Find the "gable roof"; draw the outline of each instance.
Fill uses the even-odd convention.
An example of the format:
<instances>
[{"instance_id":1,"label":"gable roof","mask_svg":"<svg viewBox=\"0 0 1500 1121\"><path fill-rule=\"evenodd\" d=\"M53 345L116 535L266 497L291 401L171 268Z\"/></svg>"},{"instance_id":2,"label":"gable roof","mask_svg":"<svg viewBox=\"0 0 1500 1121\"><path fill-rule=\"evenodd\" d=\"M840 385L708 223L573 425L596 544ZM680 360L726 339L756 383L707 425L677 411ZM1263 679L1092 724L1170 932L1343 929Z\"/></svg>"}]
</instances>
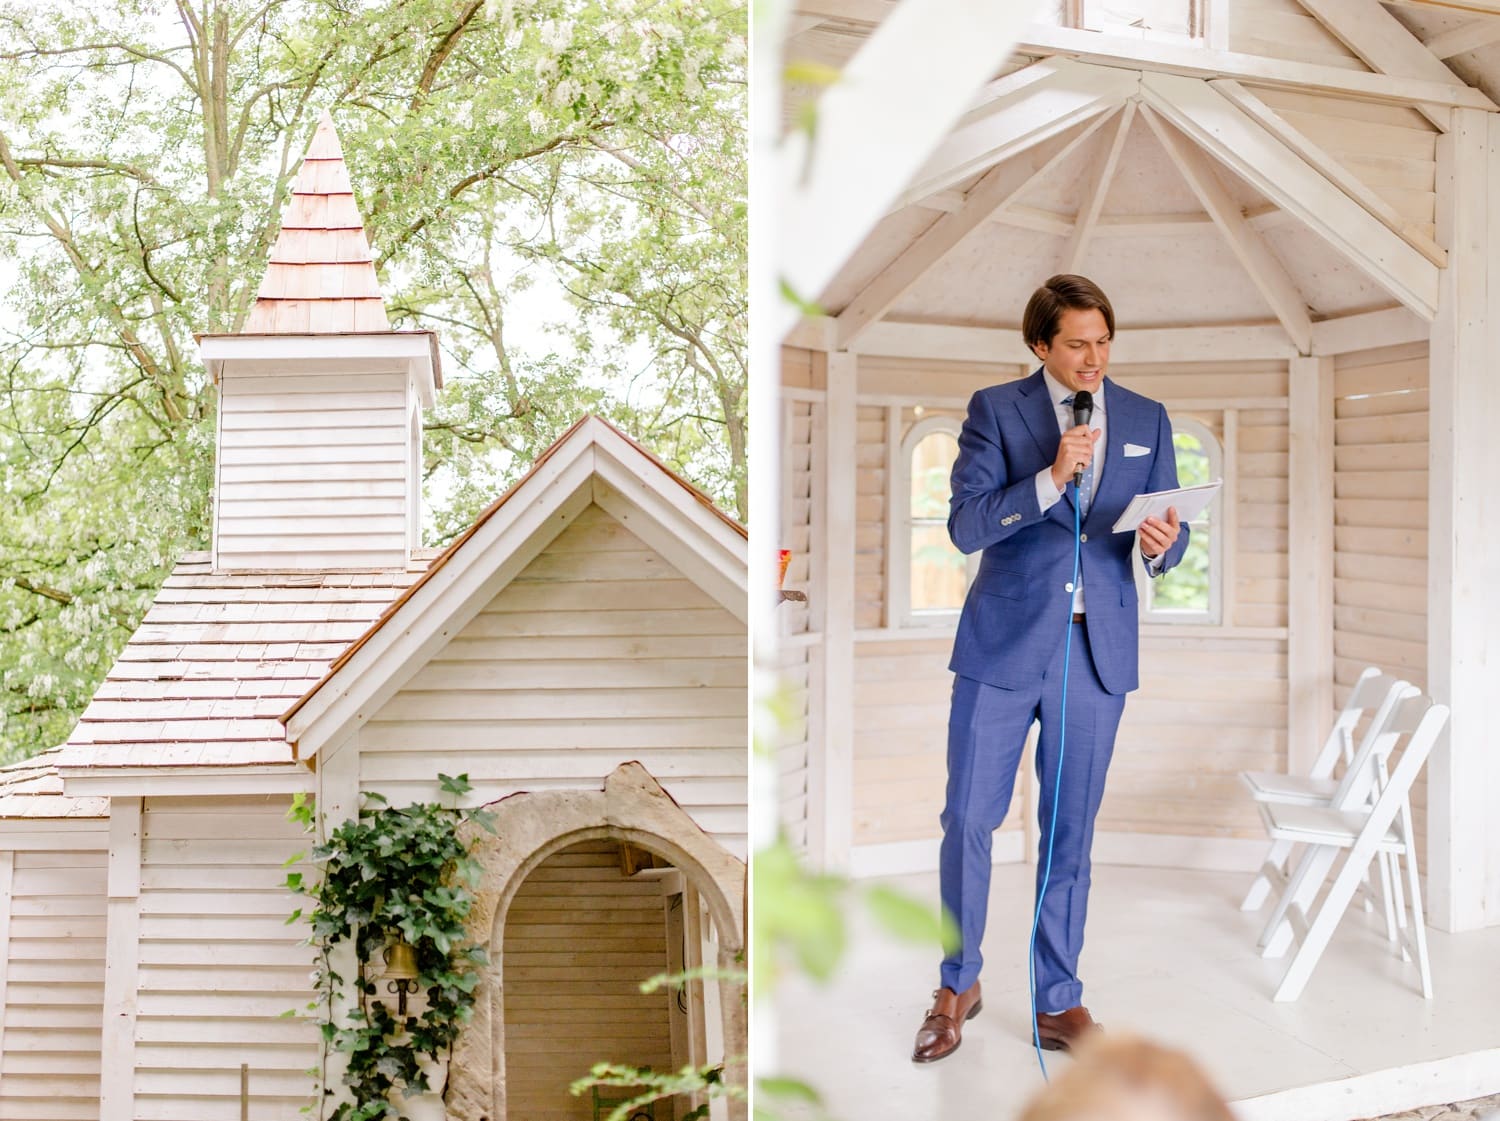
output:
<instances>
[{"instance_id":1,"label":"gable roof","mask_svg":"<svg viewBox=\"0 0 1500 1121\"><path fill-rule=\"evenodd\" d=\"M109 817L109 798L90 796L79 797L66 795L57 764L62 748L55 748L0 769L0 819L72 819Z\"/></svg>"},{"instance_id":2,"label":"gable roof","mask_svg":"<svg viewBox=\"0 0 1500 1121\"><path fill-rule=\"evenodd\" d=\"M214 573L207 553L192 553L178 563L53 762L64 774L81 769L164 767L238 767L293 763L294 756L277 715L325 674L329 665L390 603L418 578L418 571Z\"/></svg>"},{"instance_id":3,"label":"gable roof","mask_svg":"<svg viewBox=\"0 0 1500 1121\"><path fill-rule=\"evenodd\" d=\"M584 416L537 459L527 474L478 516L474 524L428 567L421 577L330 665L328 673L281 716L299 759L310 759L324 744L336 741L393 693L592 502L610 512L739 620L747 619L747 531L640 444L598 416Z\"/></svg>"},{"instance_id":4,"label":"gable roof","mask_svg":"<svg viewBox=\"0 0 1500 1121\"><path fill-rule=\"evenodd\" d=\"M242 334L323 334L390 330L372 256L341 148L330 114L324 111L298 173L264 277Z\"/></svg>"}]
</instances>

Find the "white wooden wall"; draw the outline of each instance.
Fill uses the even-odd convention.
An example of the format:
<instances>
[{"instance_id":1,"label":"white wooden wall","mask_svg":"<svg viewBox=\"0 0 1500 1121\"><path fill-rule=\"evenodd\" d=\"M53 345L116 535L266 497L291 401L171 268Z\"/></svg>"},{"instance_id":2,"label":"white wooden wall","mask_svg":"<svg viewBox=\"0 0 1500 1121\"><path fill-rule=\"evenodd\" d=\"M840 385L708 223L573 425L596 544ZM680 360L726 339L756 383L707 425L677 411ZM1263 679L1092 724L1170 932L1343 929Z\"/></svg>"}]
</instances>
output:
<instances>
[{"instance_id":1,"label":"white wooden wall","mask_svg":"<svg viewBox=\"0 0 1500 1121\"><path fill-rule=\"evenodd\" d=\"M776 663L782 683L778 711L782 719L773 744L777 765L779 825L791 843L799 850L807 850L808 838L810 760L809 748L819 652L812 621L811 602L785 601L777 609L780 646ZM783 443L782 468L783 504L779 547L792 553L783 582L783 589L809 594L817 538L813 473L815 413L823 407L807 400L785 402L782 431Z\"/></svg>"},{"instance_id":2,"label":"white wooden wall","mask_svg":"<svg viewBox=\"0 0 1500 1121\"><path fill-rule=\"evenodd\" d=\"M1427 688L1428 368L1426 344L1342 356L1335 365L1335 444L1334 673L1336 702L1342 704L1361 668L1370 663ZM1426 769L1411 792L1418 836L1425 836Z\"/></svg>"},{"instance_id":3,"label":"white wooden wall","mask_svg":"<svg viewBox=\"0 0 1500 1121\"><path fill-rule=\"evenodd\" d=\"M1222 537L1223 623L1219 626L1145 624L1141 630L1141 688L1127 700L1099 823L1101 857L1231 864L1241 857L1239 844L1263 836L1259 820L1235 775L1243 769L1281 769L1286 763L1287 691L1287 504L1288 488L1287 369L1282 363L1178 364L1158 367L1115 366L1111 376L1121 384L1163 402L1172 418L1193 418L1205 425L1222 444L1227 485L1214 531ZM1171 841L1181 837L1228 842L1220 847Z\"/></svg>"},{"instance_id":4,"label":"white wooden wall","mask_svg":"<svg viewBox=\"0 0 1500 1121\"><path fill-rule=\"evenodd\" d=\"M1288 497L1287 369L1284 362L1117 366L1112 374L1120 384L1163 401L1173 415L1199 419L1220 439L1232 484L1216 528L1223 540L1224 615L1220 626L1147 624L1142 631L1143 686L1127 703L1099 828L1098 860L1243 865L1262 830L1234 775L1240 770L1286 766ZM961 416L973 390L1020 375L1020 367L864 358L860 361L856 543L857 583L852 836L857 869L878 867L885 860L935 857L944 784L952 625L902 630L890 627L885 596L887 482L898 444L917 414ZM997 840L997 855L1021 855L1032 802L1029 768L1022 768L1010 817ZM809 365L799 352L784 351L784 371L795 395Z\"/></svg>"},{"instance_id":5,"label":"white wooden wall","mask_svg":"<svg viewBox=\"0 0 1500 1121\"><path fill-rule=\"evenodd\" d=\"M1233 51L1366 71L1365 65L1295 0L1230 0L1229 49Z\"/></svg>"},{"instance_id":6,"label":"white wooden wall","mask_svg":"<svg viewBox=\"0 0 1500 1121\"><path fill-rule=\"evenodd\" d=\"M736 855L745 857L747 767L745 698L748 646L744 625L600 507L591 506L371 718L357 735L361 785L400 804L441 798L435 773L468 774L477 804L529 789L600 788L604 777L625 761L640 761L700 825Z\"/></svg>"},{"instance_id":7,"label":"white wooden wall","mask_svg":"<svg viewBox=\"0 0 1500 1121\"><path fill-rule=\"evenodd\" d=\"M102 1011L105 974L107 822L81 823L27 823L30 832L55 834L55 845L38 838L37 844L0 854L0 1028L0 1116L10 1121L90 1121L98 1117Z\"/></svg>"},{"instance_id":8,"label":"white wooden wall","mask_svg":"<svg viewBox=\"0 0 1500 1121\"><path fill-rule=\"evenodd\" d=\"M309 1021L282 1016L309 1003L313 950L298 944L308 934L305 925L285 923L299 900L284 889L284 860L310 847L310 839L284 818L289 804L286 797L147 799L143 810L138 983L133 1117L138 1121L238 1121L241 1062L250 1064L251 1121L299 1121L313 1089L307 1070L320 1062L316 1029Z\"/></svg>"},{"instance_id":9,"label":"white wooden wall","mask_svg":"<svg viewBox=\"0 0 1500 1121\"><path fill-rule=\"evenodd\" d=\"M678 1014L666 988L643 995L639 983L668 970L666 902L659 879L622 876L617 843L601 840L572 846L545 859L518 889L505 921L503 959L507 1117L515 1121L587 1121L593 1116L590 1096L571 1097L567 1087L596 1063L606 1061L674 1071L671 1017ZM658 1104L658 1121L671 1121L671 1102Z\"/></svg>"},{"instance_id":10,"label":"white wooden wall","mask_svg":"<svg viewBox=\"0 0 1500 1121\"><path fill-rule=\"evenodd\" d=\"M411 404L415 396L405 373L332 373L228 374L221 387L215 528L216 565L221 569L403 567L406 560L411 515L420 475L412 470Z\"/></svg>"}]
</instances>

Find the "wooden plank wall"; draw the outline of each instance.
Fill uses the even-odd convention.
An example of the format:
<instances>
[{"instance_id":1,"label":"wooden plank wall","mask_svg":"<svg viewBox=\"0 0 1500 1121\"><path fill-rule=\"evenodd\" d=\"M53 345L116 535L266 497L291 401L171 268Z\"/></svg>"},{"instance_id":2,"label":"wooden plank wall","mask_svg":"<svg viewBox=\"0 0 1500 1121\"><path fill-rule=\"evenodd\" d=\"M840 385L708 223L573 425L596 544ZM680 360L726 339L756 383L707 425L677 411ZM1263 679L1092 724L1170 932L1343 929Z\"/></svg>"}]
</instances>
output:
<instances>
[{"instance_id":1,"label":"wooden plank wall","mask_svg":"<svg viewBox=\"0 0 1500 1121\"><path fill-rule=\"evenodd\" d=\"M1334 645L1335 703L1342 705L1361 667L1370 664L1427 688L1427 562L1428 364L1426 344L1343 356L1335 364L1335 470ZM1418 837L1425 837L1426 775L1424 770L1411 794Z\"/></svg>"},{"instance_id":2,"label":"wooden plank wall","mask_svg":"<svg viewBox=\"0 0 1500 1121\"><path fill-rule=\"evenodd\" d=\"M309 846L308 837L284 818L290 801L284 797L146 799L142 825L142 869L134 1117L139 1121L238 1121L241 1064L248 1063L252 1121L298 1121L314 1087L307 1071L319 1063L317 1029L307 1020L282 1015L309 1003L314 952L299 942L308 935L305 924L286 924L298 900L284 889L286 859Z\"/></svg>"},{"instance_id":3,"label":"wooden plank wall","mask_svg":"<svg viewBox=\"0 0 1500 1121\"><path fill-rule=\"evenodd\" d=\"M602 1060L673 1071L669 996L665 989L642 995L639 983L668 969L664 899L659 879L621 875L619 845L605 840L574 845L545 859L518 889L505 920L503 968L507 1117L529 1121L588 1121L593 1115L589 1096L569 1095L568 1086ZM671 1102L658 1104L659 1121L671 1121Z\"/></svg>"},{"instance_id":4,"label":"wooden plank wall","mask_svg":"<svg viewBox=\"0 0 1500 1121\"><path fill-rule=\"evenodd\" d=\"M1143 626L1141 645L1141 689L1127 700L1097 828L1102 832L1211 838L1259 838L1264 831L1236 776L1241 769L1280 769L1286 762L1287 658L1286 654L1288 441L1286 401L1288 371L1283 363L1179 364L1156 367L1116 367L1111 374L1120 384L1164 403L1174 418L1190 417L1205 425L1224 448L1230 506L1221 506L1217 530L1225 544L1223 628L1159 624ZM1218 400L1232 407L1204 408L1201 403Z\"/></svg>"},{"instance_id":5,"label":"wooden plank wall","mask_svg":"<svg viewBox=\"0 0 1500 1121\"><path fill-rule=\"evenodd\" d=\"M69 846L0 854L0 879L8 880L9 927L0 921L0 990L3 994L3 1027L0 1031L0 1116L10 1121L89 1121L98 1116L106 925L107 829L58 827L68 835Z\"/></svg>"},{"instance_id":6,"label":"wooden plank wall","mask_svg":"<svg viewBox=\"0 0 1500 1121\"><path fill-rule=\"evenodd\" d=\"M1357 70L1369 70L1365 65L1303 7L1294 0L1230 0L1229 50L1233 51Z\"/></svg>"},{"instance_id":7,"label":"wooden plank wall","mask_svg":"<svg viewBox=\"0 0 1500 1121\"><path fill-rule=\"evenodd\" d=\"M1118 382L1161 400L1176 414L1193 416L1230 443L1236 483L1234 508L1218 527L1227 543L1224 626L1150 626L1142 636L1143 686L1128 702L1099 829L1112 833L1256 839L1261 825L1234 777L1239 769L1284 767L1286 748L1287 453L1286 366L1280 363L1220 363L1115 368ZM856 668L854 838L857 845L936 840L943 793L951 627L901 633L883 628L884 599L873 601L862 582ZM893 394L902 386L927 386L923 416L941 412L961 417L968 391L1015 376L1015 368L868 360L861 363L860 560L865 578L884 573L884 471L863 445L886 450L880 414L898 408L897 433L904 433L917 416ZM1006 830L1022 830L1031 795L1029 774L1022 775ZM1202 403L1220 400L1229 408L1203 408Z\"/></svg>"},{"instance_id":8,"label":"wooden plank wall","mask_svg":"<svg viewBox=\"0 0 1500 1121\"><path fill-rule=\"evenodd\" d=\"M1429 122L1412 108L1351 100L1285 88L1257 88L1254 93L1298 131L1351 172L1403 218L1430 238L1434 237L1436 196L1436 142L1438 133Z\"/></svg>"},{"instance_id":9,"label":"wooden plank wall","mask_svg":"<svg viewBox=\"0 0 1500 1121\"><path fill-rule=\"evenodd\" d=\"M747 830L746 694L748 645L744 625L599 506L591 506L371 718L358 735L362 787L380 792L397 805L440 798L435 772L467 773L480 803L521 791L568 788L600 789L604 778L624 761L639 760L708 833L743 859Z\"/></svg>"},{"instance_id":10,"label":"wooden plank wall","mask_svg":"<svg viewBox=\"0 0 1500 1121\"><path fill-rule=\"evenodd\" d=\"M408 431L410 392L404 372L230 376L222 386L215 541L220 568L299 568L402 567L406 559L409 477Z\"/></svg>"},{"instance_id":11,"label":"wooden plank wall","mask_svg":"<svg viewBox=\"0 0 1500 1121\"><path fill-rule=\"evenodd\" d=\"M818 652L813 645L810 601L785 601L777 607L780 646L777 661L782 690L777 709L780 719L772 745L776 755L779 825L792 845L803 852L807 849L810 719ZM809 595L814 557L817 521L814 513L813 474L815 412L821 414L822 406L809 401L788 401L783 410L783 426L781 547L791 552L782 588Z\"/></svg>"}]
</instances>

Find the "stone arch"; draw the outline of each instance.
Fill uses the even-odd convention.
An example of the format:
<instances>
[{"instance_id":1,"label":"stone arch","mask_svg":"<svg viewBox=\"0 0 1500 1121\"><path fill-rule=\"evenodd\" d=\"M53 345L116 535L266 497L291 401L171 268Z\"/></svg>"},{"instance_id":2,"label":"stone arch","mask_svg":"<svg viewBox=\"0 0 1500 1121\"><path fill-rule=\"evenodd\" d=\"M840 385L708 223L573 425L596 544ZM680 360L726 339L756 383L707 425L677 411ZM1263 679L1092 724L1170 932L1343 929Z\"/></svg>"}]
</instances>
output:
<instances>
[{"instance_id":1,"label":"stone arch","mask_svg":"<svg viewBox=\"0 0 1500 1121\"><path fill-rule=\"evenodd\" d=\"M505 1025L502 1013L503 927L515 891L545 858L577 842L604 838L630 842L663 856L679 869L706 901L719 937L721 968L742 968L735 959L745 948L744 908L747 866L711 838L637 761L623 764L607 777L602 790L559 790L517 793L486 807L495 815L494 834L469 824L465 838L483 871L476 905L466 925L471 939L490 948L490 960L481 977L473 1019L455 1043L445 1099L451 1121L502 1121L507 1118L504 1081ZM728 999L720 1001L727 1076L735 1084L746 1085L747 1018L742 1000ZM744 1102L730 1100L731 1121L744 1121L748 1111Z\"/></svg>"}]
</instances>

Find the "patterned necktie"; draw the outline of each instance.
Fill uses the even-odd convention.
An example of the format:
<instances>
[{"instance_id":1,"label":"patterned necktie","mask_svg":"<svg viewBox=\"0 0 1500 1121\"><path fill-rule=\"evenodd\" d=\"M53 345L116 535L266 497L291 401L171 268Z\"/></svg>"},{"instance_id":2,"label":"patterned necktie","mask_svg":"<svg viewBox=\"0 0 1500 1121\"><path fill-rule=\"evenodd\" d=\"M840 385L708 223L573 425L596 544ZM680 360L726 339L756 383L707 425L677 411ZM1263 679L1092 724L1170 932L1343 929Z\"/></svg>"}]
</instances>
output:
<instances>
[{"instance_id":1,"label":"patterned necktie","mask_svg":"<svg viewBox=\"0 0 1500 1121\"><path fill-rule=\"evenodd\" d=\"M1081 484L1077 487L1077 499L1081 516L1086 518L1091 501L1094 482L1094 463L1092 458L1083 473ZM1075 397L1071 395L1064 399L1062 404L1071 408Z\"/></svg>"}]
</instances>

